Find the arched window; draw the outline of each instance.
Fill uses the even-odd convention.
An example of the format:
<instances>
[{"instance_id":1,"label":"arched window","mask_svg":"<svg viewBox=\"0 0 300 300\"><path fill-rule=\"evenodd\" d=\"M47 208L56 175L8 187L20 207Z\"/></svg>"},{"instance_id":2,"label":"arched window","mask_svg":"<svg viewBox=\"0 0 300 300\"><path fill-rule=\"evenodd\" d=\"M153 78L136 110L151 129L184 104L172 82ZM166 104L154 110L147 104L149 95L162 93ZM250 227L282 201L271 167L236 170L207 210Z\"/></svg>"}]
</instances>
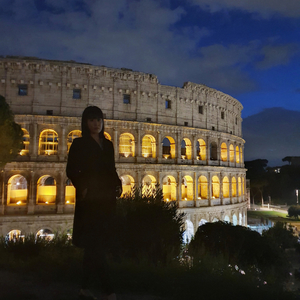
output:
<instances>
[{"instance_id":1,"label":"arched window","mask_svg":"<svg viewBox=\"0 0 300 300\"><path fill-rule=\"evenodd\" d=\"M124 175L120 177L122 183L122 187L123 191L121 197L126 196L126 194L130 194L131 193L133 188L135 184L133 177L129 175Z\"/></svg>"},{"instance_id":2,"label":"arched window","mask_svg":"<svg viewBox=\"0 0 300 300\"><path fill-rule=\"evenodd\" d=\"M227 214L224 218L224 222L226 222L230 223L230 219L228 215Z\"/></svg>"},{"instance_id":3,"label":"arched window","mask_svg":"<svg viewBox=\"0 0 300 300\"><path fill-rule=\"evenodd\" d=\"M242 195L245 195L245 179L246 178L242 177Z\"/></svg>"},{"instance_id":4,"label":"arched window","mask_svg":"<svg viewBox=\"0 0 300 300\"><path fill-rule=\"evenodd\" d=\"M182 200L187 200L185 201L192 200L193 200L193 180L191 176L184 176L182 179Z\"/></svg>"},{"instance_id":5,"label":"arched window","mask_svg":"<svg viewBox=\"0 0 300 300\"><path fill-rule=\"evenodd\" d=\"M241 177L238 177L238 195L241 196L242 190L242 186Z\"/></svg>"},{"instance_id":6,"label":"arched window","mask_svg":"<svg viewBox=\"0 0 300 300\"><path fill-rule=\"evenodd\" d=\"M67 140L67 152L69 152L69 150L74 139L82 136L82 134L80 130L75 130L71 131L68 135Z\"/></svg>"},{"instance_id":7,"label":"arched window","mask_svg":"<svg viewBox=\"0 0 300 300\"><path fill-rule=\"evenodd\" d=\"M54 234L53 234L52 230L48 229L42 229L38 231L36 235L36 238L45 239L49 241L50 241L54 238Z\"/></svg>"},{"instance_id":8,"label":"arched window","mask_svg":"<svg viewBox=\"0 0 300 300\"><path fill-rule=\"evenodd\" d=\"M235 177L232 177L232 197L236 197L236 190L237 186L236 179Z\"/></svg>"},{"instance_id":9,"label":"arched window","mask_svg":"<svg viewBox=\"0 0 300 300\"><path fill-rule=\"evenodd\" d=\"M234 226L238 225L238 222L236 214L234 214L232 218L233 222L232 222Z\"/></svg>"},{"instance_id":10,"label":"arched window","mask_svg":"<svg viewBox=\"0 0 300 300\"><path fill-rule=\"evenodd\" d=\"M37 186L37 204L55 204L56 198L56 182L54 178L48 175L46 175L41 177L38 181Z\"/></svg>"},{"instance_id":11,"label":"arched window","mask_svg":"<svg viewBox=\"0 0 300 300\"><path fill-rule=\"evenodd\" d=\"M204 140L203 139L199 139L197 142L196 146L197 150L197 159L200 160L205 161L206 159L206 144Z\"/></svg>"},{"instance_id":12,"label":"arched window","mask_svg":"<svg viewBox=\"0 0 300 300\"><path fill-rule=\"evenodd\" d=\"M76 192L75 188L72 183L70 179L67 179L65 189L65 204L74 204L75 202L75 198Z\"/></svg>"},{"instance_id":13,"label":"arched window","mask_svg":"<svg viewBox=\"0 0 300 300\"><path fill-rule=\"evenodd\" d=\"M168 202L169 201L175 201L177 200L176 195L176 181L174 177L172 176L166 176L163 180L163 194L164 200Z\"/></svg>"},{"instance_id":14,"label":"arched window","mask_svg":"<svg viewBox=\"0 0 300 300\"><path fill-rule=\"evenodd\" d=\"M111 136L106 132L104 132L104 134L105 138L111 141Z\"/></svg>"},{"instance_id":15,"label":"arched window","mask_svg":"<svg viewBox=\"0 0 300 300\"><path fill-rule=\"evenodd\" d=\"M210 147L210 160L215 160L219 159L217 157L217 143L215 142L211 142Z\"/></svg>"},{"instance_id":16,"label":"arched window","mask_svg":"<svg viewBox=\"0 0 300 300\"><path fill-rule=\"evenodd\" d=\"M221 160L224 162L228 161L227 160L227 146L225 142L224 141L221 145Z\"/></svg>"},{"instance_id":17,"label":"arched window","mask_svg":"<svg viewBox=\"0 0 300 300\"><path fill-rule=\"evenodd\" d=\"M224 198L228 198L230 196L229 189L229 180L227 176L226 175L223 179L223 196Z\"/></svg>"},{"instance_id":18,"label":"arched window","mask_svg":"<svg viewBox=\"0 0 300 300\"><path fill-rule=\"evenodd\" d=\"M243 151L241 146L240 148L240 161L242 164L243 160Z\"/></svg>"},{"instance_id":19,"label":"arched window","mask_svg":"<svg viewBox=\"0 0 300 300\"><path fill-rule=\"evenodd\" d=\"M20 150L20 155L25 156L23 155L27 155L29 154L29 150L30 138L28 131L26 129L22 128L23 134L23 147L21 151Z\"/></svg>"},{"instance_id":20,"label":"arched window","mask_svg":"<svg viewBox=\"0 0 300 300\"><path fill-rule=\"evenodd\" d=\"M189 243L192 239L194 235L194 228L193 224L190 220L186 220L185 223L185 230L183 234L183 243Z\"/></svg>"},{"instance_id":21,"label":"arched window","mask_svg":"<svg viewBox=\"0 0 300 300\"><path fill-rule=\"evenodd\" d=\"M39 155L56 155L58 151L58 135L54 130L48 129L41 132L39 140Z\"/></svg>"},{"instance_id":22,"label":"arched window","mask_svg":"<svg viewBox=\"0 0 300 300\"><path fill-rule=\"evenodd\" d=\"M119 144L119 153L120 157L134 157L135 155L135 146L134 137L132 134L128 133L124 133L120 135Z\"/></svg>"},{"instance_id":23,"label":"arched window","mask_svg":"<svg viewBox=\"0 0 300 300\"><path fill-rule=\"evenodd\" d=\"M143 178L142 183L142 191L144 195L151 195L156 188L156 180L154 176L150 175L147 175Z\"/></svg>"},{"instance_id":24,"label":"arched window","mask_svg":"<svg viewBox=\"0 0 300 300\"><path fill-rule=\"evenodd\" d=\"M156 147L155 138L151 135L145 135L142 140L142 156L146 158L155 158L156 156Z\"/></svg>"},{"instance_id":25,"label":"arched window","mask_svg":"<svg viewBox=\"0 0 300 300\"><path fill-rule=\"evenodd\" d=\"M184 159L188 159L188 160L192 159L192 147L191 142L188 138L184 138L181 142L181 158Z\"/></svg>"},{"instance_id":26,"label":"arched window","mask_svg":"<svg viewBox=\"0 0 300 300\"><path fill-rule=\"evenodd\" d=\"M7 232L6 238L5 236L6 241L11 241L16 242L20 240L24 239L24 234L23 236L21 230L15 229L16 230L11 230L8 234Z\"/></svg>"},{"instance_id":27,"label":"arched window","mask_svg":"<svg viewBox=\"0 0 300 300\"><path fill-rule=\"evenodd\" d=\"M232 144L230 144L230 149L229 147L230 153L230 162L234 162L234 148Z\"/></svg>"},{"instance_id":28,"label":"arched window","mask_svg":"<svg viewBox=\"0 0 300 300\"><path fill-rule=\"evenodd\" d=\"M236 163L239 163L240 161L239 152L240 154L239 148L240 147L236 146Z\"/></svg>"},{"instance_id":29,"label":"arched window","mask_svg":"<svg viewBox=\"0 0 300 300\"><path fill-rule=\"evenodd\" d=\"M7 204L14 205L23 205L27 203L27 198L28 194L27 183L26 178L20 175L14 175L9 179L7 189Z\"/></svg>"},{"instance_id":30,"label":"arched window","mask_svg":"<svg viewBox=\"0 0 300 300\"><path fill-rule=\"evenodd\" d=\"M212 179L212 198L219 198L220 188L220 182L218 176L213 176Z\"/></svg>"},{"instance_id":31,"label":"arched window","mask_svg":"<svg viewBox=\"0 0 300 300\"><path fill-rule=\"evenodd\" d=\"M175 153L175 141L172 137L168 136L167 136L163 139L162 144L162 157L166 159L174 159L176 154Z\"/></svg>"},{"instance_id":32,"label":"arched window","mask_svg":"<svg viewBox=\"0 0 300 300\"><path fill-rule=\"evenodd\" d=\"M207 178L205 176L201 175L198 180L198 199L207 199L208 191L208 185Z\"/></svg>"}]
</instances>

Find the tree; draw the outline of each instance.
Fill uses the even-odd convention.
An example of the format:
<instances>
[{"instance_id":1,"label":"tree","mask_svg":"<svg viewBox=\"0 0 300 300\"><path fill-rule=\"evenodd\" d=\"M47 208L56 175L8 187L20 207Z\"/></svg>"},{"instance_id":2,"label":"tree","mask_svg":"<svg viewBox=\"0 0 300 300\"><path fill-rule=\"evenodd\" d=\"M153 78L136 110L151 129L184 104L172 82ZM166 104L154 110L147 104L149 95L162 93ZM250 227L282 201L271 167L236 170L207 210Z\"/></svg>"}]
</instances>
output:
<instances>
[{"instance_id":1,"label":"tree","mask_svg":"<svg viewBox=\"0 0 300 300\"><path fill-rule=\"evenodd\" d=\"M300 206L290 206L288 209L288 216L292 218L293 216L295 219L299 219L298 218L300 214Z\"/></svg>"},{"instance_id":2,"label":"tree","mask_svg":"<svg viewBox=\"0 0 300 300\"><path fill-rule=\"evenodd\" d=\"M11 110L4 97L0 95L0 168L3 168L7 163L12 161L19 153L22 148L23 134L21 126L14 122L14 116Z\"/></svg>"}]
</instances>

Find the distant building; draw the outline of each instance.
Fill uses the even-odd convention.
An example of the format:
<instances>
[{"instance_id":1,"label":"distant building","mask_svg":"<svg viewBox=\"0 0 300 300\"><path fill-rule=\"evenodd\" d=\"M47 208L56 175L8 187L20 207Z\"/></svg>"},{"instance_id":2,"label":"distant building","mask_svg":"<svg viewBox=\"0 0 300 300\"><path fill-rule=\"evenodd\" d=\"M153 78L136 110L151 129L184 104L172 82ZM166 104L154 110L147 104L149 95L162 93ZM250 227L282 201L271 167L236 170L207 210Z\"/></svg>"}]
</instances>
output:
<instances>
[{"instance_id":1,"label":"distant building","mask_svg":"<svg viewBox=\"0 0 300 300\"><path fill-rule=\"evenodd\" d=\"M162 189L165 201L177 201L181 211L186 213L186 237L190 239L200 224L221 220L247 226L246 170L244 166L244 141L242 137L241 116L242 106L240 102L228 95L204 85L187 82L181 88L161 85L155 75L138 72L126 69L117 69L65 61L55 61L16 57L0 58L0 94L5 97L15 115L15 121L22 126L24 134L23 149L16 161L9 163L1 173L0 192L1 197L0 214L0 234L14 236L30 233L45 235L58 231L70 231L72 226L75 198L75 189L66 175L65 170L68 152L73 139L81 135L80 126L82 111L89 105L98 105L105 113L105 125L106 135L114 144L117 171L122 180L124 193L130 191L133 185L142 185L145 190L158 184Z\"/></svg>"}]
</instances>

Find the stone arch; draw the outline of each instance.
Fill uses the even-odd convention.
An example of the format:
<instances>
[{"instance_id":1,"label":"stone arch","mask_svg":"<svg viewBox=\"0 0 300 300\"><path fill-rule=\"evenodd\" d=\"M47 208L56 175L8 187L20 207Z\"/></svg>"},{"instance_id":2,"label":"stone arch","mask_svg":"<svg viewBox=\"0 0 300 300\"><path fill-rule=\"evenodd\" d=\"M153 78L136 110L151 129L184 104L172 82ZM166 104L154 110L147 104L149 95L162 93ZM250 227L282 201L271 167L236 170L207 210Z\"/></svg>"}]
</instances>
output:
<instances>
[{"instance_id":1,"label":"stone arch","mask_svg":"<svg viewBox=\"0 0 300 300\"><path fill-rule=\"evenodd\" d=\"M234 226L238 225L238 220L236 214L234 213L232 217L232 223Z\"/></svg>"},{"instance_id":2,"label":"stone arch","mask_svg":"<svg viewBox=\"0 0 300 300\"><path fill-rule=\"evenodd\" d=\"M226 222L230 223L230 219L228 215L225 215L224 220L224 222Z\"/></svg>"},{"instance_id":3,"label":"stone arch","mask_svg":"<svg viewBox=\"0 0 300 300\"><path fill-rule=\"evenodd\" d=\"M56 200L56 195L57 191L56 182L54 178L49 175L45 175L41 177L40 177L37 183L37 199L36 197L37 204L55 204Z\"/></svg>"},{"instance_id":4,"label":"stone arch","mask_svg":"<svg viewBox=\"0 0 300 300\"><path fill-rule=\"evenodd\" d=\"M76 191L75 188L72 183L70 179L68 179L66 180L65 191L65 204L75 204Z\"/></svg>"},{"instance_id":5,"label":"stone arch","mask_svg":"<svg viewBox=\"0 0 300 300\"><path fill-rule=\"evenodd\" d=\"M229 191L230 187L229 184L229 180L227 176L226 175L223 179L223 184L222 189L223 197L225 198L229 198L230 194L230 189Z\"/></svg>"},{"instance_id":6,"label":"stone arch","mask_svg":"<svg viewBox=\"0 0 300 300\"><path fill-rule=\"evenodd\" d=\"M204 175L200 175L198 181L198 199L207 199L208 197L208 183L207 179Z\"/></svg>"},{"instance_id":7,"label":"stone arch","mask_svg":"<svg viewBox=\"0 0 300 300\"><path fill-rule=\"evenodd\" d=\"M28 155L29 155L30 136L28 131L24 128L22 128L23 134L23 140L22 151L21 149L20 154L21 156Z\"/></svg>"},{"instance_id":8,"label":"stone arch","mask_svg":"<svg viewBox=\"0 0 300 300\"><path fill-rule=\"evenodd\" d=\"M224 163L225 162L228 160L227 154L228 150L227 152L227 146L225 142L224 141L221 145L221 159Z\"/></svg>"},{"instance_id":9,"label":"stone arch","mask_svg":"<svg viewBox=\"0 0 300 300\"><path fill-rule=\"evenodd\" d=\"M237 185L236 178L234 177L233 176L231 180L232 184L232 197L236 197Z\"/></svg>"},{"instance_id":10,"label":"stone arch","mask_svg":"<svg viewBox=\"0 0 300 300\"><path fill-rule=\"evenodd\" d=\"M246 178L242 177L242 194L244 197L245 193L245 179Z\"/></svg>"},{"instance_id":11,"label":"stone arch","mask_svg":"<svg viewBox=\"0 0 300 300\"><path fill-rule=\"evenodd\" d=\"M243 150L241 146L240 148L240 161L242 164L243 160Z\"/></svg>"},{"instance_id":12,"label":"stone arch","mask_svg":"<svg viewBox=\"0 0 300 300\"><path fill-rule=\"evenodd\" d=\"M193 200L193 180L191 176L190 176L187 175L182 178L181 190L182 192L182 200Z\"/></svg>"},{"instance_id":13,"label":"stone arch","mask_svg":"<svg viewBox=\"0 0 300 300\"><path fill-rule=\"evenodd\" d=\"M51 129L45 129L47 130L43 130L40 134L39 141L39 155L57 155L58 153L58 136L57 132Z\"/></svg>"},{"instance_id":14,"label":"stone arch","mask_svg":"<svg viewBox=\"0 0 300 300\"><path fill-rule=\"evenodd\" d=\"M194 227L193 223L189 220L186 220L185 223L185 230L183 234L183 241L185 244L189 243L192 239L194 235Z\"/></svg>"},{"instance_id":15,"label":"stone arch","mask_svg":"<svg viewBox=\"0 0 300 300\"><path fill-rule=\"evenodd\" d=\"M181 158L184 159L188 159L188 160L192 159L192 144L190 140L191 139L186 138L182 138L184 139L181 142Z\"/></svg>"},{"instance_id":16,"label":"stone arch","mask_svg":"<svg viewBox=\"0 0 300 300\"><path fill-rule=\"evenodd\" d=\"M234 148L233 144L230 144L229 150L230 156L230 162L234 162Z\"/></svg>"},{"instance_id":17,"label":"stone arch","mask_svg":"<svg viewBox=\"0 0 300 300\"><path fill-rule=\"evenodd\" d=\"M120 157L134 157L135 155L135 141L134 136L130 133L124 133L120 135L119 142L119 153Z\"/></svg>"},{"instance_id":18,"label":"stone arch","mask_svg":"<svg viewBox=\"0 0 300 300\"><path fill-rule=\"evenodd\" d=\"M243 216L241 212L239 212L239 225L241 225L242 227L243 223Z\"/></svg>"},{"instance_id":19,"label":"stone arch","mask_svg":"<svg viewBox=\"0 0 300 300\"><path fill-rule=\"evenodd\" d=\"M176 181L174 177L169 175L163 178L163 196L165 201L175 201L177 200L176 189Z\"/></svg>"},{"instance_id":20,"label":"stone arch","mask_svg":"<svg viewBox=\"0 0 300 300\"><path fill-rule=\"evenodd\" d=\"M206 159L206 144L204 140L202 139L198 139L196 144L197 154L197 158L198 160L205 161Z\"/></svg>"},{"instance_id":21,"label":"stone arch","mask_svg":"<svg viewBox=\"0 0 300 300\"><path fill-rule=\"evenodd\" d=\"M217 143L214 141L213 140L210 144L210 160L216 160L218 159L217 150Z\"/></svg>"},{"instance_id":22,"label":"stone arch","mask_svg":"<svg viewBox=\"0 0 300 300\"><path fill-rule=\"evenodd\" d=\"M24 205L27 203L28 193L27 181L25 177L19 174L15 175L14 175L8 180L7 189L7 204L10 205Z\"/></svg>"},{"instance_id":23,"label":"stone arch","mask_svg":"<svg viewBox=\"0 0 300 300\"><path fill-rule=\"evenodd\" d=\"M148 134L144 136L142 140L142 156L146 158L155 158L156 156L156 142L155 138L151 135Z\"/></svg>"},{"instance_id":24,"label":"stone arch","mask_svg":"<svg viewBox=\"0 0 300 300\"><path fill-rule=\"evenodd\" d=\"M131 193L133 188L135 184L134 178L130 175L122 175L120 178L122 183L122 187L123 191L121 197L126 196L126 194L130 194Z\"/></svg>"},{"instance_id":25,"label":"stone arch","mask_svg":"<svg viewBox=\"0 0 300 300\"><path fill-rule=\"evenodd\" d=\"M10 230L7 234L6 233L5 240L10 241L17 242L19 240L24 238L24 235L23 235L21 230L19 229L12 229L14 230Z\"/></svg>"},{"instance_id":26,"label":"stone arch","mask_svg":"<svg viewBox=\"0 0 300 300\"><path fill-rule=\"evenodd\" d=\"M242 185L241 178L239 175L238 180L238 196L241 196L242 192Z\"/></svg>"},{"instance_id":27,"label":"stone arch","mask_svg":"<svg viewBox=\"0 0 300 300\"><path fill-rule=\"evenodd\" d=\"M38 230L38 232L36 234L36 238L45 239L50 241L51 240L54 238L54 231L52 229L46 228L45 228Z\"/></svg>"},{"instance_id":28,"label":"stone arch","mask_svg":"<svg viewBox=\"0 0 300 300\"><path fill-rule=\"evenodd\" d=\"M72 144L74 139L82 136L82 132L79 130L73 130L70 132L69 133L67 137L67 152L69 152L69 150Z\"/></svg>"},{"instance_id":29,"label":"stone arch","mask_svg":"<svg viewBox=\"0 0 300 300\"><path fill-rule=\"evenodd\" d=\"M152 175L146 175L142 180L142 190L143 194L149 194L153 193L154 190L155 192L157 182L155 177Z\"/></svg>"},{"instance_id":30,"label":"stone arch","mask_svg":"<svg viewBox=\"0 0 300 300\"><path fill-rule=\"evenodd\" d=\"M166 159L174 159L176 156L175 144L175 140L170 136L165 136L165 137L162 142L162 157Z\"/></svg>"},{"instance_id":31,"label":"stone arch","mask_svg":"<svg viewBox=\"0 0 300 300\"><path fill-rule=\"evenodd\" d=\"M212 178L212 198L219 198L220 194L220 182L218 176L214 175Z\"/></svg>"},{"instance_id":32,"label":"stone arch","mask_svg":"<svg viewBox=\"0 0 300 300\"><path fill-rule=\"evenodd\" d=\"M236 163L240 163L240 160L239 153L240 155L239 146L236 146Z\"/></svg>"}]
</instances>

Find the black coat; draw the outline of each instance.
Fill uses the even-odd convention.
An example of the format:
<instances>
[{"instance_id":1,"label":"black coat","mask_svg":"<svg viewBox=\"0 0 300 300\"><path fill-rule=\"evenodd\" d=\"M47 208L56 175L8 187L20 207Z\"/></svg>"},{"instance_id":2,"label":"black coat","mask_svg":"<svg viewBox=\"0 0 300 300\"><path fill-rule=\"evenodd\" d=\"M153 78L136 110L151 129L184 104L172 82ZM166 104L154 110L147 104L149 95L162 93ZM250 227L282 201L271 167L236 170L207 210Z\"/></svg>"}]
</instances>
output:
<instances>
[{"instance_id":1,"label":"black coat","mask_svg":"<svg viewBox=\"0 0 300 300\"><path fill-rule=\"evenodd\" d=\"M76 199L74 220L73 229L73 245L84 248L98 244L104 243L110 233L110 229L112 225L116 204L116 189L122 185L115 168L114 153L113 145L108 139L103 139L103 150L100 146L91 136L74 139L68 155L67 171L67 175L76 189Z\"/></svg>"}]
</instances>

